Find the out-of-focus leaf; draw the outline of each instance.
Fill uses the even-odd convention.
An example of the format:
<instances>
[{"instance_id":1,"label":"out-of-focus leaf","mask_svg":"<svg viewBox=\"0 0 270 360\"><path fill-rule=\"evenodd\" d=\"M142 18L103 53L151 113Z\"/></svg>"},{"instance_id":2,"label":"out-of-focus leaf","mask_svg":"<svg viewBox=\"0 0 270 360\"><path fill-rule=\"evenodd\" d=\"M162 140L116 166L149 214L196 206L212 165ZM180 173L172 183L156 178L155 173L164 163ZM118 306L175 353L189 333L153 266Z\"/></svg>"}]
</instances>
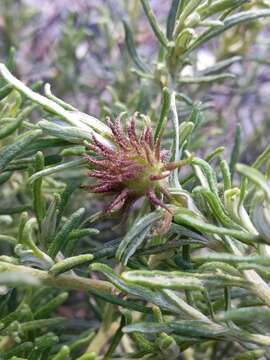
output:
<instances>
[{"instance_id":1,"label":"out-of-focus leaf","mask_svg":"<svg viewBox=\"0 0 270 360\"><path fill-rule=\"evenodd\" d=\"M1 149L0 154L0 170L4 169L8 163L21 153L21 151L25 149L30 143L42 134L42 130L34 130L23 134L15 142L5 146L5 147Z\"/></svg>"},{"instance_id":2,"label":"out-of-focus leaf","mask_svg":"<svg viewBox=\"0 0 270 360\"><path fill-rule=\"evenodd\" d=\"M230 320L237 323L238 324L245 323L249 323L251 318L256 318L256 323L263 323L268 325L269 327L270 321L270 310L266 308L253 306L249 306L251 307L244 307L240 308L232 309L223 313L223 314L219 315L219 320L226 321Z\"/></svg>"},{"instance_id":3,"label":"out-of-focus leaf","mask_svg":"<svg viewBox=\"0 0 270 360\"><path fill-rule=\"evenodd\" d=\"M69 347L67 345L63 345L59 351L52 357L52 360L65 360L69 357L70 353Z\"/></svg>"},{"instance_id":4,"label":"out-of-focus leaf","mask_svg":"<svg viewBox=\"0 0 270 360\"><path fill-rule=\"evenodd\" d=\"M168 45L168 40L161 29L154 14L150 5L149 0L141 0L141 3L145 13L151 26L154 33L161 44L165 47L169 46Z\"/></svg>"},{"instance_id":5,"label":"out-of-focus leaf","mask_svg":"<svg viewBox=\"0 0 270 360\"><path fill-rule=\"evenodd\" d=\"M173 33L174 31L177 14L178 6L179 8L184 1L182 0L172 0L171 2L171 6L169 12L167 20L166 35L169 40L172 40Z\"/></svg>"},{"instance_id":6,"label":"out-of-focus leaf","mask_svg":"<svg viewBox=\"0 0 270 360\"><path fill-rule=\"evenodd\" d=\"M265 194L268 201L270 201L270 182L256 169L246 165L242 164L237 164L236 166L236 170L240 173L245 176L255 184L259 189L263 190L264 194Z\"/></svg>"},{"instance_id":7,"label":"out-of-focus leaf","mask_svg":"<svg viewBox=\"0 0 270 360\"><path fill-rule=\"evenodd\" d=\"M210 83L215 82L224 81L228 79L234 79L237 77L233 74L229 73L224 73L222 74L211 75L199 76L191 76L187 77L181 76L178 81L181 84L197 84Z\"/></svg>"},{"instance_id":8,"label":"out-of-focus leaf","mask_svg":"<svg viewBox=\"0 0 270 360\"><path fill-rule=\"evenodd\" d=\"M137 52L134 40L132 31L127 21L123 20L123 22L125 33L125 40L127 48L128 51L130 56L134 63L138 68L140 70L147 73L149 70L147 67L140 58Z\"/></svg>"},{"instance_id":9,"label":"out-of-focus leaf","mask_svg":"<svg viewBox=\"0 0 270 360\"><path fill-rule=\"evenodd\" d=\"M234 356L231 360L258 360L262 359L265 354L266 350L262 349L255 349L257 350L252 350L244 352L241 353L241 354Z\"/></svg>"},{"instance_id":10,"label":"out-of-focus leaf","mask_svg":"<svg viewBox=\"0 0 270 360\"><path fill-rule=\"evenodd\" d=\"M256 228L261 235L269 240L270 240L270 210L269 203L260 199L259 200L256 204L253 210L252 217L254 223L256 227Z\"/></svg>"},{"instance_id":11,"label":"out-of-focus leaf","mask_svg":"<svg viewBox=\"0 0 270 360\"><path fill-rule=\"evenodd\" d=\"M268 9L255 9L257 10L253 10L245 11L231 15L224 20L224 27L222 28L217 28L211 29L202 34L193 44L188 50L185 55L186 55L203 44L204 43L217 36L221 34L232 27L242 23L247 22L261 18L270 16L270 10Z\"/></svg>"},{"instance_id":12,"label":"out-of-focus leaf","mask_svg":"<svg viewBox=\"0 0 270 360\"><path fill-rule=\"evenodd\" d=\"M240 56L234 56L229 58L218 62L212 66L210 66L196 74L203 76L208 75L217 74L219 73L233 64L242 60L242 57Z\"/></svg>"}]
</instances>

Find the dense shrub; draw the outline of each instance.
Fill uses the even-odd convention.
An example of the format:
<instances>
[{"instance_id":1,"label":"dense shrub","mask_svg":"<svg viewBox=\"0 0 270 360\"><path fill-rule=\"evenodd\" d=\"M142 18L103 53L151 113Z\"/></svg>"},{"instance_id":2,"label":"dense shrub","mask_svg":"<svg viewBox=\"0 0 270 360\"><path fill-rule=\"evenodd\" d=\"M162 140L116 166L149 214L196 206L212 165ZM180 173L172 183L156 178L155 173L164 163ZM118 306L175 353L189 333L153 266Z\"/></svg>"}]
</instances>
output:
<instances>
[{"instance_id":1,"label":"dense shrub","mask_svg":"<svg viewBox=\"0 0 270 360\"><path fill-rule=\"evenodd\" d=\"M23 72L21 33L37 15L19 2L3 1L3 53L7 60L0 65L0 225L0 358L17 360L100 359L268 359L270 340L270 204L270 149L267 138L268 103L259 89L267 84L268 46L267 39L270 10L269 1L224 0L172 0L168 6L153 8L149 0L140 0L123 4L119 1L116 9L97 6L98 25L89 32L88 22L93 8L89 5L84 13L65 13L66 24L58 33L59 38L48 58L48 71L40 80L49 77L55 85L55 96L49 84L37 82L39 76L33 65L31 76ZM85 50L94 41L96 60L92 77L84 73L89 67L89 58ZM257 111L252 124L239 113L241 109L249 111L252 104ZM81 105L83 111L94 109L90 115L77 109ZM251 94L250 85L259 85ZM251 95L258 99L250 105ZM87 85L84 76L94 82ZM20 77L29 79L26 86ZM145 34L150 40L139 40ZM17 19L18 6L22 16ZM14 50L13 45L19 49L19 56ZM95 71L101 65L103 72Z\"/></svg>"}]
</instances>

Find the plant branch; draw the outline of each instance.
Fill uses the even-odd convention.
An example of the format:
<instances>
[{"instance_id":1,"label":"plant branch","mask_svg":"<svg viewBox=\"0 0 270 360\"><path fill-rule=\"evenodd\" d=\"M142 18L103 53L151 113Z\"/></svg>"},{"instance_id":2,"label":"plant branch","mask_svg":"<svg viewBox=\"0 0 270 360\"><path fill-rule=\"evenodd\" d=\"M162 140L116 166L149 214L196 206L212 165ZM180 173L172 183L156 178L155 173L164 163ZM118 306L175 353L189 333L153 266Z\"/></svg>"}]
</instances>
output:
<instances>
[{"instance_id":1,"label":"plant branch","mask_svg":"<svg viewBox=\"0 0 270 360\"><path fill-rule=\"evenodd\" d=\"M39 281L42 285L55 287L65 289L75 290L82 291L88 291L95 290L107 293L111 293L114 288L109 282L100 280L90 279L85 278L75 275L64 275L54 276L45 271L32 268L20 265L16 265L9 263L0 261L0 266L1 272L7 272L12 273L12 272L24 274L29 275L33 277Z\"/></svg>"}]
</instances>

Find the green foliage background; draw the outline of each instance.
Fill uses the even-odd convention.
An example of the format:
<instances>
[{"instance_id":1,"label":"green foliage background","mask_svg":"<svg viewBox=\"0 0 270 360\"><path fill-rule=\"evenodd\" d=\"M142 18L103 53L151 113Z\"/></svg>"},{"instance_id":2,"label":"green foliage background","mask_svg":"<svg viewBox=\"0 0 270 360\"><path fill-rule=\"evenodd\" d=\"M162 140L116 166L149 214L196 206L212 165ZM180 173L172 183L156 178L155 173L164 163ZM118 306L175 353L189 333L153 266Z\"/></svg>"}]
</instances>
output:
<instances>
[{"instance_id":1,"label":"green foliage background","mask_svg":"<svg viewBox=\"0 0 270 360\"><path fill-rule=\"evenodd\" d=\"M0 119L0 271L0 359L164 359L268 359L270 340L269 314L270 300L269 278L270 208L268 124L269 116L269 1L221 0L171 0L163 3L145 0L138 1L55 3L48 13L30 2L1 0L0 5L1 12ZM136 111L146 114L157 139L161 139L162 148L169 150L173 161L188 160L190 165L173 172L167 185L172 199L168 205L173 213L172 223L166 234L158 232L164 215L162 209L153 209L144 198L131 211L126 222L121 221L121 213L104 214L102 210L108 201L107 197L87 193L79 187L87 182L87 163L84 156L93 130L105 141L112 141L104 121L107 115L115 119L120 113L124 122Z\"/></svg>"}]
</instances>

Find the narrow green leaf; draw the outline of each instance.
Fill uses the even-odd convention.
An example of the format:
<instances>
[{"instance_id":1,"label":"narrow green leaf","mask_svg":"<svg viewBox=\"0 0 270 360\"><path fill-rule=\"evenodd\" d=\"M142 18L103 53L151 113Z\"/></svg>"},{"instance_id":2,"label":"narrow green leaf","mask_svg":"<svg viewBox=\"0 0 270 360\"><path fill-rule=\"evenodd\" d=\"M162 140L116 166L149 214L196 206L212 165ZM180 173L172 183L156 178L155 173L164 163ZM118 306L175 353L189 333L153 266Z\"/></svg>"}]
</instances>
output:
<instances>
[{"instance_id":1,"label":"narrow green leaf","mask_svg":"<svg viewBox=\"0 0 270 360\"><path fill-rule=\"evenodd\" d=\"M233 237L243 242L248 244L253 245L258 242L263 242L263 240L260 236L251 234L246 232L228 228L221 227L207 223L206 223L200 219L193 213L183 209L174 215L174 219L176 223L189 227L194 228L198 230L203 233L209 234L228 235Z\"/></svg>"},{"instance_id":2,"label":"narrow green leaf","mask_svg":"<svg viewBox=\"0 0 270 360\"><path fill-rule=\"evenodd\" d=\"M51 360L67 360L70 354L70 351L68 346L64 345L63 345L59 351L53 356Z\"/></svg>"},{"instance_id":3,"label":"narrow green leaf","mask_svg":"<svg viewBox=\"0 0 270 360\"><path fill-rule=\"evenodd\" d=\"M43 133L42 132L41 130L34 130L25 133L18 138L18 140L13 143L10 144L5 146L0 152L0 170L2 170L6 167L8 163L21 153L23 149L25 149L32 142Z\"/></svg>"},{"instance_id":4,"label":"narrow green leaf","mask_svg":"<svg viewBox=\"0 0 270 360\"><path fill-rule=\"evenodd\" d=\"M98 263L93 263L95 264L90 265L90 269L94 271L98 271L103 273L109 280L112 284L125 293L133 295L145 300L158 306L163 309L171 311L175 313L179 313L179 309L175 306L174 306L168 301L164 295L157 291L153 291L148 288L138 285L126 284L123 279L116 275L114 271L109 267L107 265Z\"/></svg>"},{"instance_id":5,"label":"narrow green leaf","mask_svg":"<svg viewBox=\"0 0 270 360\"><path fill-rule=\"evenodd\" d=\"M86 236L97 235L101 232L97 229L93 228L83 228L81 229L77 229L72 231L69 236L69 239L78 239ZM107 243L106 244L107 246Z\"/></svg>"},{"instance_id":6,"label":"narrow green leaf","mask_svg":"<svg viewBox=\"0 0 270 360\"><path fill-rule=\"evenodd\" d=\"M31 353L29 357L29 360L36 360L39 355L45 352L48 353L54 345L55 346L59 341L59 337L54 334L55 333L49 332L48 333L35 338L35 345L34 349Z\"/></svg>"},{"instance_id":7,"label":"narrow green leaf","mask_svg":"<svg viewBox=\"0 0 270 360\"><path fill-rule=\"evenodd\" d=\"M45 169L34 174L29 178L29 182L30 184L41 177L42 177L50 175L69 169L73 169L77 167L82 167L86 165L87 163L88 162L84 159L79 159L75 160L51 167L45 168ZM1 163L1 159L0 161Z\"/></svg>"},{"instance_id":8,"label":"narrow green leaf","mask_svg":"<svg viewBox=\"0 0 270 360\"><path fill-rule=\"evenodd\" d=\"M176 95L176 100L182 102L183 102L188 105L193 106L193 102L191 98L185 94L183 93L177 92Z\"/></svg>"},{"instance_id":9,"label":"narrow green leaf","mask_svg":"<svg viewBox=\"0 0 270 360\"><path fill-rule=\"evenodd\" d=\"M270 145L268 145L264 151L259 155L252 165L253 168L259 169L265 162L269 160L270 156Z\"/></svg>"},{"instance_id":10,"label":"narrow green leaf","mask_svg":"<svg viewBox=\"0 0 270 360\"><path fill-rule=\"evenodd\" d=\"M268 266L270 266L270 257L268 256L254 255L250 255L240 256L224 253L209 253L205 255L192 256L192 262L199 263L197 264L206 263L219 261L224 262L230 264L237 265L241 263L245 263L258 264Z\"/></svg>"},{"instance_id":11,"label":"narrow green leaf","mask_svg":"<svg viewBox=\"0 0 270 360\"><path fill-rule=\"evenodd\" d=\"M199 84L210 83L215 82L224 81L228 79L236 79L236 77L234 74L228 73L222 73L220 74L209 75L201 76L191 76L187 77L181 76L178 81L181 84Z\"/></svg>"},{"instance_id":12,"label":"narrow green leaf","mask_svg":"<svg viewBox=\"0 0 270 360\"><path fill-rule=\"evenodd\" d=\"M14 90L12 90L12 91L6 98L1 101L0 106L1 111L0 112L0 117L13 117L15 118L20 110L21 105L22 103L22 99L21 95L18 91Z\"/></svg>"},{"instance_id":13,"label":"narrow green leaf","mask_svg":"<svg viewBox=\"0 0 270 360\"><path fill-rule=\"evenodd\" d=\"M33 182L33 206L37 219L39 226L39 228L41 228L41 224L45 213L45 205L43 200L42 189L42 178L40 178ZM42 171L44 167L44 157L42 152L38 152L36 155L35 160L35 172Z\"/></svg>"},{"instance_id":14,"label":"narrow green leaf","mask_svg":"<svg viewBox=\"0 0 270 360\"><path fill-rule=\"evenodd\" d=\"M10 135L18 129L23 121L31 112L34 108L36 106L29 106L26 108L21 112L19 114L16 118L8 118L6 119L7 123L8 124L0 128L0 139L4 138ZM2 121L6 120L4 119L0 120Z\"/></svg>"},{"instance_id":15,"label":"narrow green leaf","mask_svg":"<svg viewBox=\"0 0 270 360\"><path fill-rule=\"evenodd\" d=\"M180 7L183 0L171 0L171 5L167 19L167 22L166 35L169 40L172 40L172 38L175 26L176 19L178 7Z\"/></svg>"},{"instance_id":16,"label":"narrow green leaf","mask_svg":"<svg viewBox=\"0 0 270 360\"><path fill-rule=\"evenodd\" d=\"M270 241L270 215L269 202L264 201L260 198L259 198L254 208L252 215L252 219L255 225L258 232L264 237Z\"/></svg>"},{"instance_id":17,"label":"narrow green leaf","mask_svg":"<svg viewBox=\"0 0 270 360\"><path fill-rule=\"evenodd\" d=\"M198 271L202 273L209 272L223 272L223 273L238 277L241 276L240 271L234 267L234 266L224 262L216 261L212 261L208 262L205 262L201 265L198 267Z\"/></svg>"},{"instance_id":18,"label":"narrow green leaf","mask_svg":"<svg viewBox=\"0 0 270 360\"><path fill-rule=\"evenodd\" d=\"M218 62L212 66L208 67L205 69L197 73L199 75L203 76L207 75L218 74L219 73L233 64L242 60L242 57L240 56L234 56L229 58Z\"/></svg>"},{"instance_id":19,"label":"narrow green leaf","mask_svg":"<svg viewBox=\"0 0 270 360\"><path fill-rule=\"evenodd\" d=\"M249 307L244 307L232 309L218 316L219 320L225 321L230 320L237 323L237 324L246 323L250 323L250 319L252 318L256 319L256 322L263 323L269 326L270 324L270 309L265 308L263 307L251 306Z\"/></svg>"},{"instance_id":20,"label":"narrow green leaf","mask_svg":"<svg viewBox=\"0 0 270 360\"><path fill-rule=\"evenodd\" d=\"M91 289L90 293L92 294L99 299L100 299L109 303L120 306L124 308L129 309L133 311L149 314L152 314L152 310L148 307L143 305L139 302L128 300L122 299L121 296L114 295L102 293L93 289Z\"/></svg>"},{"instance_id":21,"label":"narrow green leaf","mask_svg":"<svg viewBox=\"0 0 270 360\"><path fill-rule=\"evenodd\" d=\"M129 271L122 273L122 277L125 281L135 284L151 288L165 289L190 290L195 290L204 291L204 285L202 281L194 276L186 276L185 273L175 272L148 271L147 271L138 270L136 271Z\"/></svg>"},{"instance_id":22,"label":"narrow green leaf","mask_svg":"<svg viewBox=\"0 0 270 360\"><path fill-rule=\"evenodd\" d=\"M239 123L236 128L235 134L234 143L230 159L230 162L229 164L232 180L234 175L235 170L235 166L239 159L240 154L241 138L241 127Z\"/></svg>"},{"instance_id":23,"label":"narrow green leaf","mask_svg":"<svg viewBox=\"0 0 270 360\"><path fill-rule=\"evenodd\" d=\"M171 100L170 105L173 117L172 116L173 124L173 131L174 129L173 137L173 141L172 148L171 152L172 152L171 160L174 161L179 161L180 159L181 154L180 143L180 132L179 121L176 103L176 94L174 91L171 95ZM175 188L181 189L181 186L179 180L179 171L180 170L176 169L172 171L172 186L177 187Z\"/></svg>"},{"instance_id":24,"label":"narrow green leaf","mask_svg":"<svg viewBox=\"0 0 270 360\"><path fill-rule=\"evenodd\" d=\"M79 186L80 184L80 180L76 179L73 179L69 181L68 180L65 188L60 194L60 199L61 199L57 207L59 213L58 214L58 222L59 222L71 197L76 190Z\"/></svg>"},{"instance_id":25,"label":"narrow green leaf","mask_svg":"<svg viewBox=\"0 0 270 360\"><path fill-rule=\"evenodd\" d=\"M4 183L10 179L12 175L12 172L8 171L0 175L0 185L4 184Z\"/></svg>"},{"instance_id":26,"label":"narrow green leaf","mask_svg":"<svg viewBox=\"0 0 270 360\"><path fill-rule=\"evenodd\" d=\"M181 12L181 14L179 14L179 18L177 20L177 25L175 29L175 36L176 36L180 33L184 26L184 22L190 14L192 14L196 9L202 1L203 0L190 0L186 2L185 2Z\"/></svg>"},{"instance_id":27,"label":"narrow green leaf","mask_svg":"<svg viewBox=\"0 0 270 360\"><path fill-rule=\"evenodd\" d=\"M36 139L34 143L30 144L27 148L26 151L23 151L22 156L27 156L33 154L34 154L38 151L42 151L44 149L49 149L57 147L65 147L70 146L70 143L66 141L60 139L45 137L44 138L40 138Z\"/></svg>"},{"instance_id":28,"label":"narrow green leaf","mask_svg":"<svg viewBox=\"0 0 270 360\"><path fill-rule=\"evenodd\" d=\"M231 189L232 185L231 180L231 176L230 169L226 160L222 160L220 163L220 168L222 173L224 186L224 191Z\"/></svg>"},{"instance_id":29,"label":"narrow green leaf","mask_svg":"<svg viewBox=\"0 0 270 360\"><path fill-rule=\"evenodd\" d=\"M270 16L270 10L268 9L258 9L254 10L250 10L237 13L232 15L224 20L224 27L222 28L217 28L211 29L202 34L193 44L188 50L185 54L186 55L211 39L221 34L232 27L240 24L246 22L248 22L259 19L259 18L266 17Z\"/></svg>"},{"instance_id":30,"label":"narrow green leaf","mask_svg":"<svg viewBox=\"0 0 270 360\"><path fill-rule=\"evenodd\" d=\"M144 322L134 324L123 327L123 332L130 333L135 331L152 334L159 333L164 331L168 334L175 333L186 337L197 338L217 339L230 340L236 340L245 341L265 346L269 344L270 342L269 336L267 336L252 334L239 330L240 329L225 328L217 324L213 324L210 329L208 322L192 320L184 320L180 321L176 321L160 323Z\"/></svg>"},{"instance_id":31,"label":"narrow green leaf","mask_svg":"<svg viewBox=\"0 0 270 360\"><path fill-rule=\"evenodd\" d=\"M3 318L1 318L1 323L3 323L5 327L6 327L12 323L12 322L17 320L18 321L22 322L24 321L31 320L33 315L31 310L29 306L23 303L21 303L16 309L16 310L8 314Z\"/></svg>"},{"instance_id":32,"label":"narrow green leaf","mask_svg":"<svg viewBox=\"0 0 270 360\"><path fill-rule=\"evenodd\" d=\"M259 360L263 358L266 352L266 350L264 349L254 349L256 350L252 350L244 352L231 358L231 360ZM252 316L253 318L253 315Z\"/></svg>"},{"instance_id":33,"label":"narrow green leaf","mask_svg":"<svg viewBox=\"0 0 270 360\"><path fill-rule=\"evenodd\" d=\"M75 250L77 243L78 245L78 239L79 239L86 236L96 235L100 232L96 229L94 229L88 228L90 229L86 229L82 228L84 229L79 229L73 230L70 234L68 238L68 242L65 248L65 256L67 256L68 257L73 255L74 253L74 248Z\"/></svg>"},{"instance_id":34,"label":"narrow green leaf","mask_svg":"<svg viewBox=\"0 0 270 360\"><path fill-rule=\"evenodd\" d=\"M158 122L156 128L154 136L155 143L158 139L162 138L161 137L167 124L169 111L170 109L170 93L168 89L169 88L164 87L162 91L162 104L160 117Z\"/></svg>"},{"instance_id":35,"label":"narrow green leaf","mask_svg":"<svg viewBox=\"0 0 270 360\"><path fill-rule=\"evenodd\" d=\"M49 256L53 258L56 256L59 251L65 247L68 241L68 236L72 230L73 230L78 227L82 220L82 218L85 212L85 208L80 208L80 209L73 213L68 219L61 229L56 235L49 247L48 252Z\"/></svg>"},{"instance_id":36,"label":"narrow green leaf","mask_svg":"<svg viewBox=\"0 0 270 360\"><path fill-rule=\"evenodd\" d=\"M207 238L206 238L200 234L182 226L178 224L172 223L171 228L170 230L174 233L178 234L182 236L187 237L193 240L195 240L199 243L205 243L208 241Z\"/></svg>"},{"instance_id":37,"label":"narrow green leaf","mask_svg":"<svg viewBox=\"0 0 270 360\"><path fill-rule=\"evenodd\" d=\"M231 219L226 212L226 211L223 205L220 200L214 193L209 190L205 188L200 186L195 188L192 193L197 194L203 197L207 202L212 210L212 211L214 215L223 225L229 227L227 228L232 228L240 230L242 230L242 228Z\"/></svg>"},{"instance_id":38,"label":"narrow green leaf","mask_svg":"<svg viewBox=\"0 0 270 360\"><path fill-rule=\"evenodd\" d=\"M15 71L16 67L16 50L14 46L12 46L9 50L8 58L7 61L7 65L8 69L12 72Z\"/></svg>"},{"instance_id":39,"label":"narrow green leaf","mask_svg":"<svg viewBox=\"0 0 270 360\"><path fill-rule=\"evenodd\" d=\"M249 2L249 0L219 0L214 2L212 2L209 7L209 4L202 6L198 9L198 11L203 18L206 18L211 16L217 13L225 11L229 9L241 6L241 5Z\"/></svg>"},{"instance_id":40,"label":"narrow green leaf","mask_svg":"<svg viewBox=\"0 0 270 360\"><path fill-rule=\"evenodd\" d=\"M136 284L154 289L192 290L197 290L205 293L206 287L219 287L230 286L249 287L245 280L240 277L233 276L225 274L209 273L202 274L200 273L192 273L176 271L135 270L133 271L129 271L122 273L122 278L129 283Z\"/></svg>"},{"instance_id":41,"label":"narrow green leaf","mask_svg":"<svg viewBox=\"0 0 270 360\"><path fill-rule=\"evenodd\" d=\"M41 305L34 313L34 317L35 319L39 319L46 318L62 304L66 301L68 297L68 293L67 292L63 292L55 297L44 305L43 306Z\"/></svg>"},{"instance_id":42,"label":"narrow green leaf","mask_svg":"<svg viewBox=\"0 0 270 360\"><path fill-rule=\"evenodd\" d=\"M13 86L8 84L0 88L0 100L4 99L4 98L10 94L13 89Z\"/></svg>"},{"instance_id":43,"label":"narrow green leaf","mask_svg":"<svg viewBox=\"0 0 270 360\"><path fill-rule=\"evenodd\" d=\"M59 194L55 194L53 199L50 204L48 209L47 210L43 220L41 224L40 233L40 240L43 245L47 248L48 244L52 241L53 237L55 237L56 227L57 229L58 211L58 207L60 202L60 198Z\"/></svg>"},{"instance_id":44,"label":"narrow green leaf","mask_svg":"<svg viewBox=\"0 0 270 360\"><path fill-rule=\"evenodd\" d=\"M133 35L132 31L127 21L123 20L123 22L125 33L125 41L128 52L130 56L134 63L138 68L140 70L143 72L147 73L150 71L140 58L137 52Z\"/></svg>"},{"instance_id":45,"label":"narrow green leaf","mask_svg":"<svg viewBox=\"0 0 270 360\"><path fill-rule=\"evenodd\" d=\"M135 331L144 333L153 334L157 333L164 332L168 334L175 333L181 335L193 337L212 338L218 338L223 335L223 331L221 331L222 328L217 326L217 331L209 330L209 324L206 322L193 320L183 321L165 322L164 323L142 322L137 323L126 326L123 328L123 332L130 333Z\"/></svg>"},{"instance_id":46,"label":"narrow green leaf","mask_svg":"<svg viewBox=\"0 0 270 360\"><path fill-rule=\"evenodd\" d=\"M122 314L121 319L121 320L118 328L114 334L113 339L112 339L109 347L104 356L103 360L110 360L111 358L111 357L119 344L124 334L123 335L122 329L126 324L126 320L124 316Z\"/></svg>"},{"instance_id":47,"label":"narrow green leaf","mask_svg":"<svg viewBox=\"0 0 270 360\"><path fill-rule=\"evenodd\" d=\"M85 348L86 345L87 347L95 336L95 332L93 331L87 331L87 332L83 334L77 338L73 341L68 344L70 351L70 353L76 352L77 351L82 349L80 348Z\"/></svg>"},{"instance_id":48,"label":"narrow green leaf","mask_svg":"<svg viewBox=\"0 0 270 360\"><path fill-rule=\"evenodd\" d=\"M256 169L246 165L242 164L236 164L236 170L246 177L250 180L264 192L268 201L270 201L270 182L263 176L261 172L260 172Z\"/></svg>"},{"instance_id":49,"label":"narrow green leaf","mask_svg":"<svg viewBox=\"0 0 270 360\"><path fill-rule=\"evenodd\" d=\"M23 205L19 205L15 206L5 207L0 208L0 215L8 215L17 214L27 210L31 209L31 204L25 204Z\"/></svg>"},{"instance_id":50,"label":"narrow green leaf","mask_svg":"<svg viewBox=\"0 0 270 360\"><path fill-rule=\"evenodd\" d=\"M28 341L24 342L22 344L16 345L9 350L4 353L0 353L1 358L4 359L10 359L15 356L19 355L27 355L33 349L34 345L32 342Z\"/></svg>"},{"instance_id":51,"label":"narrow green leaf","mask_svg":"<svg viewBox=\"0 0 270 360\"><path fill-rule=\"evenodd\" d=\"M136 251L141 244L142 244L146 237L149 233L151 229L151 225L148 226L148 227L143 230L134 237L133 237L131 241L131 238L129 243L126 243L126 247L124 251L123 248L121 245L123 242L121 242L119 248L118 248L119 250L120 246L122 251L120 260L122 261L123 265L127 265L129 259ZM116 256L118 256L118 252L117 250ZM124 238L123 241L127 239L125 238Z\"/></svg>"},{"instance_id":52,"label":"narrow green leaf","mask_svg":"<svg viewBox=\"0 0 270 360\"><path fill-rule=\"evenodd\" d=\"M17 242L16 238L11 236L0 234L0 241L5 241L13 245L15 245ZM2 256L4 256L3 254Z\"/></svg>"},{"instance_id":53,"label":"narrow green leaf","mask_svg":"<svg viewBox=\"0 0 270 360\"><path fill-rule=\"evenodd\" d=\"M60 326L63 326L66 320L65 318L61 317L53 317L55 318L46 319L36 320L25 322L20 324L22 332L25 333L29 331L44 329L49 328L56 328Z\"/></svg>"},{"instance_id":54,"label":"narrow green leaf","mask_svg":"<svg viewBox=\"0 0 270 360\"><path fill-rule=\"evenodd\" d=\"M43 131L47 133L60 139L65 140L71 143L75 143L82 144L84 140L88 140L91 139L92 134L91 129L87 130L86 129L82 129L79 127L62 125L56 124L46 120L42 120L38 122L38 124Z\"/></svg>"},{"instance_id":55,"label":"narrow green leaf","mask_svg":"<svg viewBox=\"0 0 270 360\"><path fill-rule=\"evenodd\" d=\"M154 33L159 41L165 48L168 47L168 40L161 29L154 14L150 5L149 0L141 0L141 3L145 13L148 19Z\"/></svg>"},{"instance_id":56,"label":"narrow green leaf","mask_svg":"<svg viewBox=\"0 0 270 360\"><path fill-rule=\"evenodd\" d=\"M77 145L79 146L75 146L69 147L67 148L62 150L60 154L62 156L81 156L86 153L86 147L81 145Z\"/></svg>"},{"instance_id":57,"label":"narrow green leaf","mask_svg":"<svg viewBox=\"0 0 270 360\"><path fill-rule=\"evenodd\" d=\"M211 166L205 160L198 158L193 158L191 161L192 164L199 166L202 170L207 179L208 185L210 190L215 194L217 198L219 198L217 182L217 177L215 172ZM204 186L203 182L202 185Z\"/></svg>"},{"instance_id":58,"label":"narrow green leaf","mask_svg":"<svg viewBox=\"0 0 270 360\"><path fill-rule=\"evenodd\" d=\"M83 255L73 256L75 257L70 257L61 261L60 261L51 267L49 271L52 275L56 276L62 273L70 270L75 267L76 267L85 263L88 263L94 258L92 254L81 254Z\"/></svg>"},{"instance_id":59,"label":"narrow green leaf","mask_svg":"<svg viewBox=\"0 0 270 360\"><path fill-rule=\"evenodd\" d=\"M20 125L23 119L9 118L3 118L5 119L1 119L2 125L1 123L0 134L0 139L2 139L12 134Z\"/></svg>"},{"instance_id":60,"label":"narrow green leaf","mask_svg":"<svg viewBox=\"0 0 270 360\"><path fill-rule=\"evenodd\" d=\"M56 103L63 107L64 109L72 111L79 111L76 108L71 105L67 103L61 99L52 94L51 87L52 86L48 83L46 83L44 87L44 92L47 97L52 100ZM33 87L32 85L32 88L34 91Z\"/></svg>"},{"instance_id":61,"label":"narrow green leaf","mask_svg":"<svg viewBox=\"0 0 270 360\"><path fill-rule=\"evenodd\" d=\"M116 257L125 264L127 264L128 260L134 253L138 247L139 247L150 230L153 224L162 217L162 211L155 211L143 217L137 222L136 221L124 238L120 244L116 254Z\"/></svg>"}]
</instances>

